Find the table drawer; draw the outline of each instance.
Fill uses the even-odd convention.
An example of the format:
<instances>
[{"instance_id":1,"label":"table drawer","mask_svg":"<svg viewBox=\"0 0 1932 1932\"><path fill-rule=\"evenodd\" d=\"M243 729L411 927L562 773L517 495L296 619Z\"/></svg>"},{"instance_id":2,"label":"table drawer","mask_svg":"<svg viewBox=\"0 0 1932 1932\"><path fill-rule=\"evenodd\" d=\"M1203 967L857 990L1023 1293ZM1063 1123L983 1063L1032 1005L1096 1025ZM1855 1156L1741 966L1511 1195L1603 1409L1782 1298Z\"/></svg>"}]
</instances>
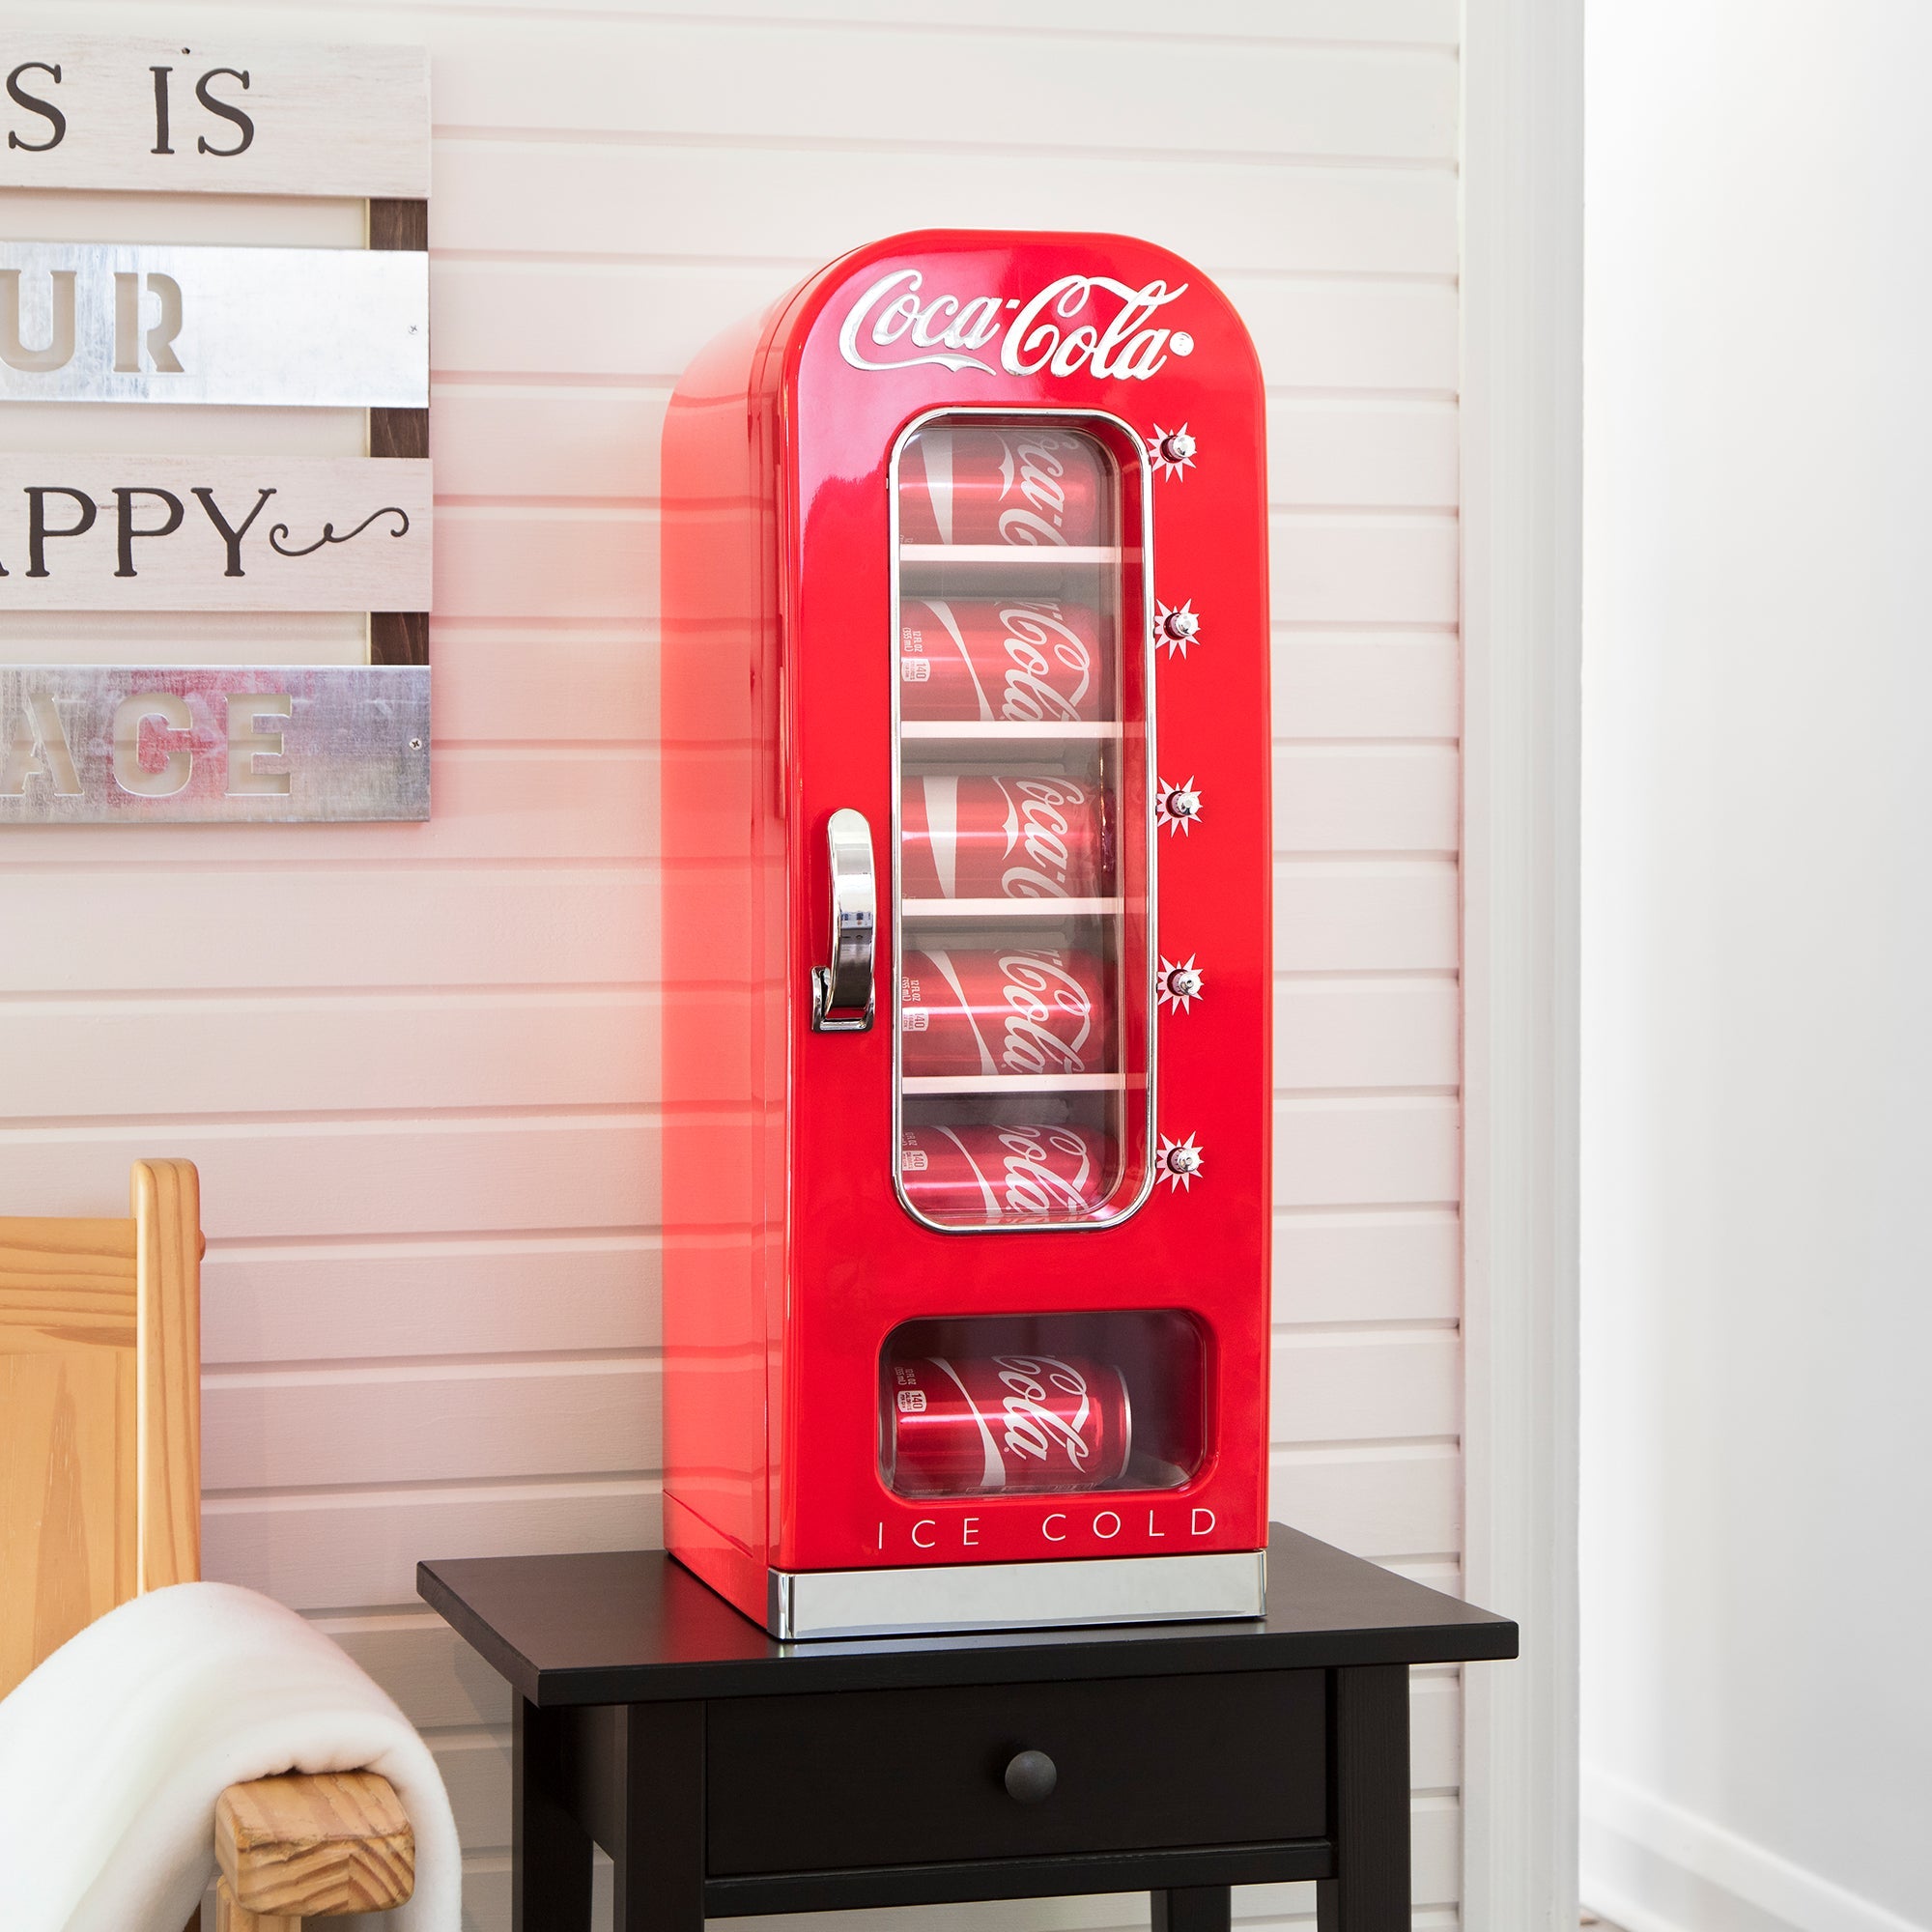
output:
<instances>
[{"instance_id":1,"label":"table drawer","mask_svg":"<svg viewBox=\"0 0 1932 1932\"><path fill-rule=\"evenodd\" d=\"M710 1703L706 1720L707 1872L720 1876L1322 1837L1326 1829L1326 1696L1323 1671L1299 1670L747 1698ZM1009 1794L1005 1776L1015 1755L1043 1751L1057 1773L1051 1795L1026 1804Z\"/></svg>"}]
</instances>

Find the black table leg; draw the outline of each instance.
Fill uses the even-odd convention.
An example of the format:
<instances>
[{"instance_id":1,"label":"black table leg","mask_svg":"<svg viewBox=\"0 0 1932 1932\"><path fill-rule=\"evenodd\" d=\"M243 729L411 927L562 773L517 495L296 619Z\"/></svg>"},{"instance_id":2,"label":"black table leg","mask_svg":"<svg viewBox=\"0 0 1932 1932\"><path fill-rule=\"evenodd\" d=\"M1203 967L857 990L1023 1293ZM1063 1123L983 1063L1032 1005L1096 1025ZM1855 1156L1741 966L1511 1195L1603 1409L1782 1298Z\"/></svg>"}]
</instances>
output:
<instances>
[{"instance_id":1,"label":"black table leg","mask_svg":"<svg viewBox=\"0 0 1932 1932\"><path fill-rule=\"evenodd\" d=\"M1151 1932L1231 1932L1231 1888L1224 1885L1159 1889L1151 1893Z\"/></svg>"},{"instance_id":2,"label":"black table leg","mask_svg":"<svg viewBox=\"0 0 1932 1932\"><path fill-rule=\"evenodd\" d=\"M698 1702L632 1705L624 1711L623 1745L624 1781L623 1821L618 1844L611 1847L615 1867L615 1932L704 1932L704 1706Z\"/></svg>"},{"instance_id":3,"label":"black table leg","mask_svg":"<svg viewBox=\"0 0 1932 1932\"><path fill-rule=\"evenodd\" d=\"M588 1932L591 1903L592 1840L567 1803L573 1782L571 1713L544 1712L521 1697L516 1700L513 1724L513 1819L512 1932Z\"/></svg>"},{"instance_id":4,"label":"black table leg","mask_svg":"<svg viewBox=\"0 0 1932 1932\"><path fill-rule=\"evenodd\" d=\"M1410 1881L1407 1669L1400 1664L1341 1668L1330 1672L1330 1834L1335 1846L1336 1876L1317 1883L1318 1932L1405 1932L1410 1922Z\"/></svg>"}]
</instances>

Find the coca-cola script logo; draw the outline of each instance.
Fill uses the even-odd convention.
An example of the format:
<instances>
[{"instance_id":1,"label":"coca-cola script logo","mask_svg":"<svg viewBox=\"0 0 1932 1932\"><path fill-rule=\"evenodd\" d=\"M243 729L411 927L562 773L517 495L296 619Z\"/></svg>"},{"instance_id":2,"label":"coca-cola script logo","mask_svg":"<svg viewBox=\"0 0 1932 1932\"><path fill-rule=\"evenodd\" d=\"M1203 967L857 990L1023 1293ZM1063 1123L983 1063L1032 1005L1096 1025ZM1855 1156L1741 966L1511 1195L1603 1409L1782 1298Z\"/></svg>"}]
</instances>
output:
<instances>
[{"instance_id":1,"label":"coca-cola script logo","mask_svg":"<svg viewBox=\"0 0 1932 1932\"><path fill-rule=\"evenodd\" d=\"M1003 646L1010 664L1004 677L1005 692L1000 716L1009 723L1078 722L1094 668L1088 645L1078 633L1063 621L1058 603L1006 606L998 613L1005 634Z\"/></svg>"},{"instance_id":2,"label":"coca-cola script logo","mask_svg":"<svg viewBox=\"0 0 1932 1932\"><path fill-rule=\"evenodd\" d=\"M1039 1216L1056 1211L1083 1212L1091 1208L1091 1161L1087 1138L1076 1130L1065 1127L1014 1125L1000 1129L998 1136L1004 1169L1004 1183L999 1190L1002 1210L1007 1214Z\"/></svg>"},{"instance_id":3,"label":"coca-cola script logo","mask_svg":"<svg viewBox=\"0 0 1932 1932\"><path fill-rule=\"evenodd\" d=\"M1007 857L1018 850L1029 863L1006 867L1001 877L1005 896L1028 898L1071 896L1067 883L1070 865L1069 821L1063 808L1087 806L1088 794L1071 780L994 780L1008 803L1008 811L1004 824Z\"/></svg>"},{"instance_id":4,"label":"coca-cola script logo","mask_svg":"<svg viewBox=\"0 0 1932 1932\"><path fill-rule=\"evenodd\" d=\"M993 1358L1000 1384L1008 1391L1002 1403L1005 1419L1003 1445L1008 1455L1044 1463L1056 1447L1063 1452L1076 1471L1084 1469L1093 1453L1084 1434L1093 1407L1087 1382L1075 1366L1058 1358L1002 1356Z\"/></svg>"},{"instance_id":5,"label":"coca-cola script logo","mask_svg":"<svg viewBox=\"0 0 1932 1932\"><path fill-rule=\"evenodd\" d=\"M1007 1013L1000 1063L1003 1072L1018 1075L1084 1072L1083 1051L1093 1027L1093 1007L1086 988L1056 952L1044 952L1034 954L1002 954L999 959Z\"/></svg>"},{"instance_id":6,"label":"coca-cola script logo","mask_svg":"<svg viewBox=\"0 0 1932 1932\"><path fill-rule=\"evenodd\" d=\"M923 298L924 276L919 270L895 270L881 277L858 298L844 319L838 339L841 355L854 368L872 372L933 364L957 372L975 368L988 374L1068 376L1085 367L1094 377L1146 381L1175 356L1191 355L1195 341L1186 331L1147 326L1155 313L1186 293L1187 284L1172 288L1158 278L1138 289L1104 275L1065 274L1026 299L983 294L962 299L949 293ZM998 337L997 360L985 355Z\"/></svg>"}]
</instances>

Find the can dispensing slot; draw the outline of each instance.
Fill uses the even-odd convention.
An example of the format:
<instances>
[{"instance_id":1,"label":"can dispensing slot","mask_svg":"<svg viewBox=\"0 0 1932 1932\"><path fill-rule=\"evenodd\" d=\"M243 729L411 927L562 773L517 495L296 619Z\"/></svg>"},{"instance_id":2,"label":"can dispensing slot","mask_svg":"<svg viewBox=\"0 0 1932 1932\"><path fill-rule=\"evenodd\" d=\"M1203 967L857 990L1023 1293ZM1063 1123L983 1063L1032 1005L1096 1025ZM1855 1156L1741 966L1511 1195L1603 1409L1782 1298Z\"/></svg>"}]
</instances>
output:
<instances>
[{"instance_id":1,"label":"can dispensing slot","mask_svg":"<svg viewBox=\"0 0 1932 1932\"><path fill-rule=\"evenodd\" d=\"M867 821L860 811L847 808L834 810L827 823L830 901L831 963L813 970L812 1030L817 1031L866 1031L873 1025L875 1006L873 966L877 910L871 837Z\"/></svg>"}]
</instances>

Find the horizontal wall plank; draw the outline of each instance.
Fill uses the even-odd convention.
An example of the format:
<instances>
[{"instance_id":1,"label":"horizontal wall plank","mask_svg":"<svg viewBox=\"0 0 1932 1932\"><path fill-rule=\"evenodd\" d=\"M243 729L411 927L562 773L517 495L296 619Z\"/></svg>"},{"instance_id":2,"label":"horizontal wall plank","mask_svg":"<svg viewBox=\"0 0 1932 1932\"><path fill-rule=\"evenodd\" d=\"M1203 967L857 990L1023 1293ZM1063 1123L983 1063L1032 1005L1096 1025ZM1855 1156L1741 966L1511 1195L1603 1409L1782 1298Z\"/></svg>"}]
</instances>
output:
<instances>
[{"instance_id":1,"label":"horizontal wall plank","mask_svg":"<svg viewBox=\"0 0 1932 1932\"><path fill-rule=\"evenodd\" d=\"M637 19L618 35L611 22L547 14L540 18L474 17L435 43L433 112L437 129L570 130L577 135L822 140L832 129L869 145L1022 148L1047 157L1058 151L1246 153L1453 161L1458 67L1443 51L1248 44L1236 63L1209 42L1029 33L1020 40L976 31L884 37L833 27L800 30L773 21L752 36L728 22ZM1212 100L1212 114L1158 114L1151 102ZM1016 60L1024 59L1027 86L1013 86ZM1123 114L1122 102L1150 103L1149 112Z\"/></svg>"},{"instance_id":2,"label":"horizontal wall plank","mask_svg":"<svg viewBox=\"0 0 1932 1932\"><path fill-rule=\"evenodd\" d=\"M498 1491L431 1491L386 1494L209 1501L203 1515L203 1577L259 1590L299 1609L333 1609L411 1602L418 1561L465 1556L550 1554L662 1546L660 1501L655 1484L531 1484Z\"/></svg>"},{"instance_id":3,"label":"horizontal wall plank","mask_svg":"<svg viewBox=\"0 0 1932 1932\"><path fill-rule=\"evenodd\" d=\"M658 1124L633 1115L448 1117L322 1122L262 1120L0 1129L0 1212L51 1214L101 1213L126 1199L131 1162L156 1155L187 1157L200 1168L203 1225L212 1238L252 1239L645 1227L657 1223ZM724 1130L697 1120L679 1127L688 1137L721 1136L718 1158L729 1157Z\"/></svg>"},{"instance_id":4,"label":"horizontal wall plank","mask_svg":"<svg viewBox=\"0 0 1932 1932\"><path fill-rule=\"evenodd\" d=\"M431 205L431 250L446 255L763 261L783 277L773 294L848 250L882 237L931 228L1039 228L1042 163L1034 154L985 153L964 161L957 153L913 143L883 167L874 147L708 147L700 167L685 146L484 140L442 141L437 152L438 191ZM1051 163L1055 227L1071 232L1130 233L1174 248L1213 277L1305 272L1454 272L1456 223L1453 178L1434 170L1279 166L1278 162L1120 154L1058 156ZM581 192L584 170L595 170L601 192Z\"/></svg>"},{"instance_id":5,"label":"horizontal wall plank","mask_svg":"<svg viewBox=\"0 0 1932 1932\"><path fill-rule=\"evenodd\" d=\"M722 329L761 312L799 280L810 262L776 266L721 261L656 264L493 262L435 257L431 265L433 377L550 377L668 383ZM1457 306L1453 282L1315 282L1230 273L1219 279L1254 339L1267 384L1294 390L1331 386L1451 396L1458 385ZM1414 177L1388 176L1389 195L1439 244L1419 259L1416 235L1386 250L1360 247L1352 222L1337 220L1332 250L1306 266L1325 275L1423 270L1448 277L1455 271L1454 184L1444 179L1435 210L1410 209Z\"/></svg>"},{"instance_id":6,"label":"horizontal wall plank","mask_svg":"<svg viewBox=\"0 0 1932 1932\"><path fill-rule=\"evenodd\" d=\"M10 1109L20 1116L128 1115L558 1106L642 1105L657 1099L661 998L645 989L570 992L546 989L527 993L389 993L377 995L228 996L217 999L0 1003L0 1065L6 1066ZM122 1071L116 1083L75 1087L72 1059L74 1042Z\"/></svg>"},{"instance_id":7,"label":"horizontal wall plank","mask_svg":"<svg viewBox=\"0 0 1932 1932\"><path fill-rule=\"evenodd\" d=\"M163 1153L194 1159L201 1168L204 1224L211 1236L258 1239L513 1230L639 1228L656 1225L659 1128L654 1119L619 1115L434 1117L427 1120L183 1122L0 1129L0 1210L15 1212L94 1213L125 1193L128 1167L136 1159ZM1274 1187L1279 1208L1448 1203L1458 1198L1458 1109L1453 1098L1298 1098L1276 1097ZM719 1159L729 1158L739 1128L698 1118L680 1122L684 1136L716 1136Z\"/></svg>"},{"instance_id":8,"label":"horizontal wall plank","mask_svg":"<svg viewBox=\"0 0 1932 1932\"><path fill-rule=\"evenodd\" d=\"M668 1016L655 988L569 991L558 988L517 993L453 991L0 1003L0 1065L6 1067L10 1112L21 1117L278 1113L646 1105L657 1099L659 1035L726 1004L723 995L682 994ZM1276 1087L1286 1089L1452 1086L1457 1078L1458 995L1453 980L1289 981L1275 987ZM74 1041L122 1071L115 1084L75 1087Z\"/></svg>"},{"instance_id":9,"label":"horizontal wall plank","mask_svg":"<svg viewBox=\"0 0 1932 1932\"><path fill-rule=\"evenodd\" d=\"M662 1460L662 1366L657 1358L341 1369L293 1368L209 1374L203 1391L203 1487L213 1495L315 1486L354 1488L385 1483L489 1482L657 1471ZM1460 1424L1458 1343L1453 1333L1282 1336L1274 1346L1274 1438L1284 1444L1454 1435Z\"/></svg>"},{"instance_id":10,"label":"horizontal wall plank","mask_svg":"<svg viewBox=\"0 0 1932 1932\"><path fill-rule=\"evenodd\" d=\"M1461 762L1453 748L1431 746L1295 746L1277 747L1274 756L1274 844L1278 853L1402 851L1452 854L1459 848ZM1204 786L1204 805L1211 810L1212 792Z\"/></svg>"},{"instance_id":11,"label":"horizontal wall plank","mask_svg":"<svg viewBox=\"0 0 1932 1932\"><path fill-rule=\"evenodd\" d=\"M1271 541L1271 613L1276 621L1320 625L1342 622L1454 625L1459 615L1460 529L1454 519L1394 516L1370 520L1326 513L1273 519Z\"/></svg>"},{"instance_id":12,"label":"horizontal wall plank","mask_svg":"<svg viewBox=\"0 0 1932 1932\"><path fill-rule=\"evenodd\" d=\"M586 500L603 497L639 505L661 496L660 445L668 389L623 384L560 392L552 385L445 384L434 391L440 492L445 500L477 497ZM1268 406L1269 497L1276 505L1455 508L1459 488L1458 421L1453 404L1396 400L1309 400L1298 396L1280 396Z\"/></svg>"},{"instance_id":13,"label":"horizontal wall plank","mask_svg":"<svg viewBox=\"0 0 1932 1932\"><path fill-rule=\"evenodd\" d=\"M24 867L6 874L9 942L0 952L0 992L329 986L606 984L656 979L658 878L652 867L373 870L274 867L276 859L303 856L305 827L283 832L258 831L257 865L206 870ZM1278 859L1274 873L1275 964L1283 972L1452 970L1458 961L1459 878L1453 859ZM91 853L90 827L63 848L74 858ZM721 871L720 917L731 911ZM223 935L218 952L202 942L209 930Z\"/></svg>"},{"instance_id":14,"label":"horizontal wall plank","mask_svg":"<svg viewBox=\"0 0 1932 1932\"><path fill-rule=\"evenodd\" d=\"M427 1357L640 1351L660 1345L661 1247L655 1234L615 1234L533 1237L469 1237L405 1242L343 1241L322 1245L213 1244L203 1264L202 1355L205 1366L367 1360L373 1352L392 1362Z\"/></svg>"},{"instance_id":15,"label":"horizontal wall plank","mask_svg":"<svg viewBox=\"0 0 1932 1932\"><path fill-rule=\"evenodd\" d=\"M371 1615L349 1617L322 1615L315 1626L339 1645L396 1701L407 1719L419 1729L508 1727L512 1720L512 1695L506 1683L442 1618L419 1605ZM1437 1681L1417 1678L1415 1688ZM1420 1708L1412 1694L1412 1709Z\"/></svg>"},{"instance_id":16,"label":"horizontal wall plank","mask_svg":"<svg viewBox=\"0 0 1932 1932\"><path fill-rule=\"evenodd\" d=\"M436 863L543 859L635 861L659 858L659 758L655 747L617 744L526 748L493 745L440 751L432 759L434 816L427 825L319 825L295 828L283 847L305 860ZM1454 748L1435 746L1315 746L1290 743L1274 753L1274 838L1278 853L1455 852L1459 837L1460 767ZM4 856L26 866L179 859L257 861L265 855L263 828L242 824L175 828L101 826L54 828L66 835L9 845ZM687 819L686 842L661 856L676 860L724 858L737 838L736 793L755 755L748 751L678 748L670 753L690 803L711 809ZM1165 753L1172 775L1191 769L1172 747ZM1213 805L1211 774L1202 787L1209 812Z\"/></svg>"},{"instance_id":17,"label":"horizontal wall plank","mask_svg":"<svg viewBox=\"0 0 1932 1932\"><path fill-rule=\"evenodd\" d=\"M363 1487L387 1483L485 1482L656 1471L662 1460L662 1369L656 1359L585 1362L467 1364L451 1367L409 1366L361 1371L293 1369L210 1375L203 1389L203 1483L207 1493L314 1486Z\"/></svg>"},{"instance_id":18,"label":"horizontal wall plank","mask_svg":"<svg viewBox=\"0 0 1932 1932\"><path fill-rule=\"evenodd\" d=\"M1460 882L1454 860L1276 861L1274 872L1274 961L1277 972L1381 971L1453 969L1460 957Z\"/></svg>"},{"instance_id":19,"label":"horizontal wall plank","mask_svg":"<svg viewBox=\"0 0 1932 1932\"><path fill-rule=\"evenodd\" d=\"M1453 979L1434 980L1277 981L1274 992L1275 1086L1277 1090L1450 1087L1460 1079L1460 990Z\"/></svg>"},{"instance_id":20,"label":"horizontal wall plank","mask_svg":"<svg viewBox=\"0 0 1932 1932\"><path fill-rule=\"evenodd\" d=\"M656 753L630 746L435 751L432 755L432 818L425 824L310 824L291 828L276 847L257 825L235 824L178 827L98 825L48 828L31 842L9 840L0 857L24 866L182 861L261 863L276 851L309 862L412 863L550 859L625 861L656 856L658 787Z\"/></svg>"},{"instance_id":21,"label":"horizontal wall plank","mask_svg":"<svg viewBox=\"0 0 1932 1932\"><path fill-rule=\"evenodd\" d=\"M1404 1210L1285 1213L1275 1217L1273 1245L1274 1317L1281 1323L1329 1323L1454 1320L1461 1312L1461 1222L1453 1208Z\"/></svg>"},{"instance_id":22,"label":"horizontal wall plank","mask_svg":"<svg viewBox=\"0 0 1932 1932\"><path fill-rule=\"evenodd\" d=\"M441 512L436 566L438 610L446 617L636 622L658 609L659 524L656 510L593 503L582 505L448 505ZM1454 521L1442 517L1357 516L1344 512L1272 518L1272 614L1277 621L1293 623L1453 624L1457 616L1458 530Z\"/></svg>"},{"instance_id":23,"label":"horizontal wall plank","mask_svg":"<svg viewBox=\"0 0 1932 1932\"><path fill-rule=\"evenodd\" d=\"M1274 1112L1274 1192L1277 1208L1452 1203L1460 1196L1460 1104L1452 1098L1392 1098L1304 1099L1277 1096Z\"/></svg>"},{"instance_id":24,"label":"horizontal wall plank","mask_svg":"<svg viewBox=\"0 0 1932 1932\"><path fill-rule=\"evenodd\" d=\"M16 867L0 881L7 908L7 943L0 947L0 993L145 989L160 991L335 986L611 984L656 979L658 881L652 868L374 869L280 865L307 857L306 828L253 828L251 864L203 870L143 868L141 853L122 867ZM69 861L94 856L96 828L77 828L59 843ZM16 831L0 849L0 858L20 858L28 849ZM162 858L154 842L183 836L149 833L147 858ZM185 846L190 860L209 856L200 843Z\"/></svg>"},{"instance_id":25,"label":"horizontal wall plank","mask_svg":"<svg viewBox=\"0 0 1932 1932\"><path fill-rule=\"evenodd\" d=\"M1461 651L1455 634L1322 634L1289 630L1276 636L1272 657L1271 699L1276 739L1456 739L1461 729Z\"/></svg>"},{"instance_id":26,"label":"horizontal wall plank","mask_svg":"<svg viewBox=\"0 0 1932 1932\"><path fill-rule=\"evenodd\" d=\"M1335 505L1454 509L1460 499L1460 441L1458 417L1454 404L1358 400L1313 401L1298 397L1272 400L1267 411L1268 492L1272 504L1306 508Z\"/></svg>"},{"instance_id":27,"label":"horizontal wall plank","mask_svg":"<svg viewBox=\"0 0 1932 1932\"><path fill-rule=\"evenodd\" d=\"M505 743L569 743L636 742L653 739L658 729L659 648L653 622L612 623L590 629L561 629L531 621L499 625L472 620L431 618L431 660L440 672L434 690L438 740L444 748L479 740Z\"/></svg>"},{"instance_id":28,"label":"horizontal wall plank","mask_svg":"<svg viewBox=\"0 0 1932 1932\"><path fill-rule=\"evenodd\" d=\"M1130 34L1234 40L1378 42L1455 47L1461 20L1454 0L1219 0L1212 12L1179 18L1168 0L1058 0L1051 24L1059 32ZM733 14L747 20L885 26L896 31L951 25L1041 30L1037 0L924 0L916 17L908 18L904 0L735 0ZM468 15L488 11L528 13L532 0L415 0L414 13L432 17L442 10ZM641 17L687 14L690 0L603 0L600 13Z\"/></svg>"},{"instance_id":29,"label":"horizontal wall plank","mask_svg":"<svg viewBox=\"0 0 1932 1932\"><path fill-rule=\"evenodd\" d=\"M1459 1549L1462 1531L1462 1472L1460 1456L1454 1449L1275 1449L1270 1458L1270 1517L1367 1558Z\"/></svg>"},{"instance_id":30,"label":"horizontal wall plank","mask_svg":"<svg viewBox=\"0 0 1932 1932\"><path fill-rule=\"evenodd\" d=\"M1459 1339L1452 1331L1396 1332L1277 1334L1272 1353L1272 1440L1280 1445L1455 1435L1461 1430L1461 1356Z\"/></svg>"}]
</instances>

